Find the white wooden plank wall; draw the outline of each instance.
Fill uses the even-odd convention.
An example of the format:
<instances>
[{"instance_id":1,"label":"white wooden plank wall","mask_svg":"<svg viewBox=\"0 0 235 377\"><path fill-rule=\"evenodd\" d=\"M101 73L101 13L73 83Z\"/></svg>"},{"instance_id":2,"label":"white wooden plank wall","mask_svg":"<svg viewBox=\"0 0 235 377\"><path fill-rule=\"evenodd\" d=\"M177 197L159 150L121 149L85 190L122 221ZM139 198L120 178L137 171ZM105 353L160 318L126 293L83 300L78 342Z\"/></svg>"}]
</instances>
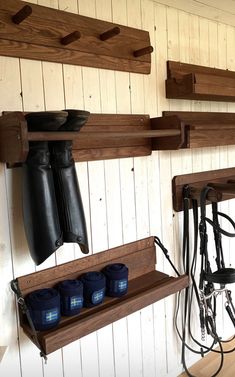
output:
<instances>
[{"instance_id":1,"label":"white wooden plank wall","mask_svg":"<svg viewBox=\"0 0 235 377\"><path fill-rule=\"evenodd\" d=\"M143 75L11 58L0 57L0 110L20 110L33 111L78 108L100 113L144 113L160 117L162 110L235 111L235 104L165 99L166 60L170 59L190 63L235 70L235 28L149 0L30 0L34 3L143 29L149 30L155 51L152 57L152 75ZM0 306L0 346L9 346L8 351L0 365L0 377L53 377L136 377L175 376L181 371L180 358L180 344L173 327L175 296L170 297L129 316L85 337L50 355L46 366L40 358L38 351L25 336L19 327L13 294L9 290L9 282L13 278L36 270L28 251L24 234L21 209L21 169L6 170L3 163L0 167L0 283L1 287ZM169 249L173 260L180 266L180 253L182 242L182 214L173 214L171 199L171 180L173 175L234 166L235 150L234 146L170 152L155 152L149 157L118 159L77 164L77 172L85 210L91 253L97 252L151 235L158 235ZM42 269L82 257L78 245L66 245L61 248L37 269ZM226 242L226 260L234 265L234 239ZM159 251L157 258L157 268L171 274L171 270ZM221 316L219 327L227 337L233 332L227 320ZM235 204L233 200L220 206L224 210L234 214ZM193 329L197 332L197 318ZM196 359L189 355L190 362Z\"/></svg>"}]
</instances>

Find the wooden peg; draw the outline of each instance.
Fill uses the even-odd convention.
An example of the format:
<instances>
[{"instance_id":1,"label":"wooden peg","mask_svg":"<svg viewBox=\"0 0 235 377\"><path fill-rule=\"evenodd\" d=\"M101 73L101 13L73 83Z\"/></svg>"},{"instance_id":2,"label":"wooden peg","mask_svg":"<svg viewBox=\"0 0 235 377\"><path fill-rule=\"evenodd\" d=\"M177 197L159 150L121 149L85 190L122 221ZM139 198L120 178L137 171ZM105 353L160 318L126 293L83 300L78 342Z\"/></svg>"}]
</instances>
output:
<instances>
[{"instance_id":1,"label":"wooden peg","mask_svg":"<svg viewBox=\"0 0 235 377\"><path fill-rule=\"evenodd\" d=\"M210 190L207 194L207 195L206 199L212 202L218 202L222 200L222 194L219 190L218 192L215 188L215 190ZM190 197L191 199L195 199L199 201L200 201L200 199L202 187L190 187Z\"/></svg>"},{"instance_id":2,"label":"wooden peg","mask_svg":"<svg viewBox=\"0 0 235 377\"><path fill-rule=\"evenodd\" d=\"M135 57L139 57L144 55L152 53L154 50L152 46L150 46L134 51L133 54Z\"/></svg>"},{"instance_id":3,"label":"wooden peg","mask_svg":"<svg viewBox=\"0 0 235 377\"><path fill-rule=\"evenodd\" d=\"M61 44L66 45L67 45L81 38L81 33L79 31L75 31L70 34L60 39Z\"/></svg>"},{"instance_id":4,"label":"wooden peg","mask_svg":"<svg viewBox=\"0 0 235 377\"><path fill-rule=\"evenodd\" d=\"M21 23L32 14L32 8L28 5L26 5L12 17L12 21L16 24L20 24Z\"/></svg>"},{"instance_id":5,"label":"wooden peg","mask_svg":"<svg viewBox=\"0 0 235 377\"><path fill-rule=\"evenodd\" d=\"M115 27L105 32L100 35L100 39L103 41L105 41L112 38L117 35L120 34L120 30L121 31L119 27Z\"/></svg>"}]
</instances>

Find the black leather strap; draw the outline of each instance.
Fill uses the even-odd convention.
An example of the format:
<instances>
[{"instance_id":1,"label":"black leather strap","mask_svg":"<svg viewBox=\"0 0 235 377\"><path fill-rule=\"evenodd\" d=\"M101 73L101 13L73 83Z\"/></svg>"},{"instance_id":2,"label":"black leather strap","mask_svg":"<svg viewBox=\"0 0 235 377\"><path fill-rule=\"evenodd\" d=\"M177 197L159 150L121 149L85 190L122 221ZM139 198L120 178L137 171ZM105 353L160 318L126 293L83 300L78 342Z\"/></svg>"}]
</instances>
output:
<instances>
[{"instance_id":1,"label":"black leather strap","mask_svg":"<svg viewBox=\"0 0 235 377\"><path fill-rule=\"evenodd\" d=\"M15 279L11 281L11 288L17 297L17 301L22 312L22 313L26 315L29 325L32 331L32 337L35 343L39 349L40 351L40 356L44 358L45 362L47 361L47 357L45 352L42 346L39 341L37 331L36 331L31 317L30 312L27 306L23 297L20 289L18 283L17 279Z\"/></svg>"}]
</instances>

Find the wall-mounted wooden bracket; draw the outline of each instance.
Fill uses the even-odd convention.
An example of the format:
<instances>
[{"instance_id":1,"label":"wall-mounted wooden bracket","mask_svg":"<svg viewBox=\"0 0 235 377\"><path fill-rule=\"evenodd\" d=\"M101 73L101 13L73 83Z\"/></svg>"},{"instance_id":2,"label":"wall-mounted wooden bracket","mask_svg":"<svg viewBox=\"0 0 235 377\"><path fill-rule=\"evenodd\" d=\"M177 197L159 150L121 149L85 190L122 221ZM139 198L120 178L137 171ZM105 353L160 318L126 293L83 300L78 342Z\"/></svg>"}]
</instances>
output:
<instances>
[{"instance_id":1,"label":"wall-mounted wooden bracket","mask_svg":"<svg viewBox=\"0 0 235 377\"><path fill-rule=\"evenodd\" d=\"M168 128L171 123L171 118L169 117L175 116L184 130L182 133L184 140L181 148L194 148L209 147L229 145L235 144L235 113L209 112L195 112L173 111L166 111L162 113L165 120L165 127ZM166 122L168 118L170 122ZM166 150L167 148L167 140L166 142Z\"/></svg>"},{"instance_id":2,"label":"wall-mounted wooden bracket","mask_svg":"<svg viewBox=\"0 0 235 377\"><path fill-rule=\"evenodd\" d=\"M151 69L151 53L153 49L150 45L150 40L149 33L146 31L115 24L46 7L28 3L18 0L0 0L0 55L32 59L108 69L140 73L149 74ZM143 51L136 55L135 51Z\"/></svg>"},{"instance_id":3,"label":"wall-mounted wooden bracket","mask_svg":"<svg viewBox=\"0 0 235 377\"><path fill-rule=\"evenodd\" d=\"M222 169L211 171L202 172L190 174L175 176L172 181L173 205L174 210L178 212L183 210L183 188L188 185L191 199L198 199L198 205L200 205L200 193L203 187L208 185L215 189L210 191L207 197L208 201L214 201L218 202L235 198L235 168L228 168L226 169ZM191 202L190 205L191 208Z\"/></svg>"},{"instance_id":4,"label":"wall-mounted wooden bracket","mask_svg":"<svg viewBox=\"0 0 235 377\"><path fill-rule=\"evenodd\" d=\"M73 154L75 161L101 160L113 158L140 156L150 155L158 139L169 140L173 139L173 146L181 145L182 141L180 124L176 121L176 117L172 117L172 122L168 123L170 128L164 127L164 119L157 122L157 118L150 119L148 115L127 115L105 114L91 114L87 122L80 132L29 132L27 128L27 123L23 113L18 112L6 113L0 117L0 161L5 162L11 165L24 162L28 153L30 141L45 141L68 140L73 140Z\"/></svg>"},{"instance_id":5,"label":"wall-mounted wooden bracket","mask_svg":"<svg viewBox=\"0 0 235 377\"><path fill-rule=\"evenodd\" d=\"M120 298L116 298L106 297L102 304L92 308L83 308L80 314L72 317L63 317L58 327L49 331L39 332L39 340L46 354L48 354L84 336L134 312L188 286L188 276L185 275L175 278L155 270L156 258L156 254L153 237L150 237L115 248L58 266L17 278L18 284L23 296L37 289L45 287L54 287L59 281L78 278L84 273L90 270L101 271L104 266L111 263L123 263L127 265L129 270L129 286L128 293ZM32 333L25 317L21 313L20 320L21 326L28 337L32 340Z\"/></svg>"},{"instance_id":6,"label":"wall-mounted wooden bracket","mask_svg":"<svg viewBox=\"0 0 235 377\"><path fill-rule=\"evenodd\" d=\"M210 100L234 102L235 100L235 72L227 70L218 69L195 65L188 64L172 61L167 61L166 98L204 100Z\"/></svg>"}]
</instances>

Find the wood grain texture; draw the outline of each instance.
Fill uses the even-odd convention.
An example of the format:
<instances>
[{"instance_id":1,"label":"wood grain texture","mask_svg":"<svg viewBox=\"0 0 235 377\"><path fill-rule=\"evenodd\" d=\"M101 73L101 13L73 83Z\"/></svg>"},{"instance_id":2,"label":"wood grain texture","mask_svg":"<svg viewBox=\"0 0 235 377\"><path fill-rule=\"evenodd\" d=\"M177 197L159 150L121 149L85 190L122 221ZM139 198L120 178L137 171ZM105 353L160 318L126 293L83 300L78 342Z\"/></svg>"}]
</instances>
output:
<instances>
[{"instance_id":1,"label":"wood grain texture","mask_svg":"<svg viewBox=\"0 0 235 377\"><path fill-rule=\"evenodd\" d=\"M61 320L58 328L48 332L42 332L39 336L46 353L50 353L90 333L154 302L187 286L189 277L185 276L174 278L155 270L156 259L154 241L154 237L149 237L138 241L134 242L77 260L38 272L17 278L18 284L23 296L37 289L45 287L54 287L59 281L78 278L84 273L91 270L101 271L105 265L112 263L123 263L127 265L129 270L129 283L128 294L119 299L111 298L105 298L104 303L96 307L88 309L84 308L79 316L73 317L66 317ZM31 338L31 332L25 319L21 316L21 324L26 334Z\"/></svg>"},{"instance_id":2,"label":"wood grain texture","mask_svg":"<svg viewBox=\"0 0 235 377\"><path fill-rule=\"evenodd\" d=\"M178 111L163 111L163 117L166 117L165 122L165 127L169 128L172 123L171 117L177 117L179 123L183 129L181 134L185 137L181 147L192 148L210 147L230 145L235 144L235 113L213 112L200 112ZM167 148L167 142L161 147L162 138L157 141L160 149L166 146ZM169 146L172 142L169 138ZM169 116L169 123L167 123L167 119Z\"/></svg>"},{"instance_id":3,"label":"wood grain texture","mask_svg":"<svg viewBox=\"0 0 235 377\"><path fill-rule=\"evenodd\" d=\"M188 64L172 61L167 61L166 98L178 98L202 100L230 101L231 102L235 102L235 72L226 70Z\"/></svg>"},{"instance_id":4,"label":"wood grain texture","mask_svg":"<svg viewBox=\"0 0 235 377\"><path fill-rule=\"evenodd\" d=\"M12 16L17 12L21 10L24 4L29 6L29 4L18 0L9 0L6 8L6 3L2 0L0 2L0 20L1 24L0 39L0 51L1 55L19 57L31 59L42 60L110 69L129 71L143 73L150 73L151 58L149 53L145 55L138 56L134 56L134 51L140 50L149 46L150 41L148 32L126 27L119 25L120 34L113 38L103 41L100 39L100 35L116 26L110 22L95 19L37 5L31 4L32 14L28 17L24 19L18 24L13 23ZM75 32L82 36L79 38L73 38ZM68 41L68 35L71 36Z\"/></svg>"},{"instance_id":5,"label":"wood grain texture","mask_svg":"<svg viewBox=\"0 0 235 377\"><path fill-rule=\"evenodd\" d=\"M189 372L194 375L198 377L202 377L209 376L213 375L218 368L220 360L220 356L215 353L211 352L196 363L191 367L189 368ZM218 377L234 377L235 364L234 353L224 354L224 364L222 369L218 375ZM235 345L235 342L232 338L228 343L224 343L223 346L224 351L227 351L233 349ZM177 377L186 377L189 375L184 372ZM219 350L218 346L215 350Z\"/></svg>"},{"instance_id":6,"label":"wood grain texture","mask_svg":"<svg viewBox=\"0 0 235 377\"><path fill-rule=\"evenodd\" d=\"M195 194L199 200L199 198L201 189L205 186L211 183L215 185L215 189L222 195L218 197L217 195L209 197L212 200L216 200L222 201L234 198L235 196L234 184L229 182L235 180L235 168L229 168L225 169L221 169L202 172L190 174L179 175L174 177L172 181L173 203L174 210L178 212L183 210L183 189L185 185L188 185L197 191L194 192L194 196L196 199ZM223 184L221 186L216 184Z\"/></svg>"}]
</instances>

